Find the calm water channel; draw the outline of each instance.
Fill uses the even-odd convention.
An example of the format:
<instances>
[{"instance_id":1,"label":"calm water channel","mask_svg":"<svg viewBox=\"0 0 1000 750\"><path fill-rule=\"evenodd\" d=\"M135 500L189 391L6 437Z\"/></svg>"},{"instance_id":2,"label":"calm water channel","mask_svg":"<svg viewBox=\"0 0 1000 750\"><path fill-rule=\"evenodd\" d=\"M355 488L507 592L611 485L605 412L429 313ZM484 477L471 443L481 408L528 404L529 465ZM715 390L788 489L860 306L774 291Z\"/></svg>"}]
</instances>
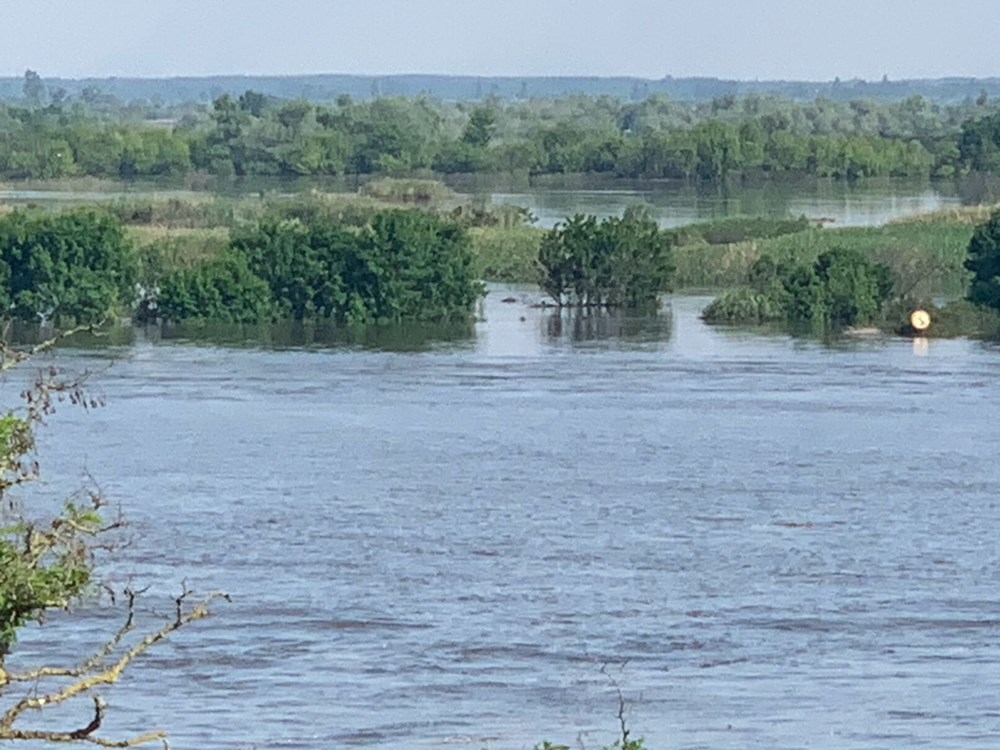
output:
<instances>
[{"instance_id":1,"label":"calm water channel","mask_svg":"<svg viewBox=\"0 0 1000 750\"><path fill-rule=\"evenodd\" d=\"M600 218L619 215L630 206L641 205L650 210L664 228L734 216L806 217L815 220L824 220L828 226L876 226L895 219L960 205L970 197L975 203L984 200L984 191L949 185L934 186L889 180L853 183L838 181L805 180L800 182L777 181L747 186L731 191L716 188L674 183L638 183L611 190L604 186L587 189L572 188L556 189L549 187L491 194L492 202L527 206L537 218L538 226L548 228L577 212L596 215Z\"/></svg>"},{"instance_id":2,"label":"calm water channel","mask_svg":"<svg viewBox=\"0 0 1000 750\"><path fill-rule=\"evenodd\" d=\"M537 226L548 228L577 212L593 214L601 218L621 214L628 206L642 205L649 209L664 228L733 216L805 217L829 221L828 226L876 226L898 218L965 204L994 203L1000 200L1000 185L986 177L970 177L959 181L930 183L895 179L876 179L853 182L804 178L796 180L764 180L728 188L671 181L627 181L568 176L560 182L554 177L535 184L518 183L504 184L495 177L467 178L456 177L448 181L457 193L456 201L481 201L527 207L537 219ZM184 190L177 185L142 183L108 184L89 192L46 184L0 185L0 204L21 205L59 205L100 202L126 198L204 198L206 194ZM358 185L349 180L305 181L255 179L226 186L223 194L234 196L263 194L290 195L315 187L336 192L356 192Z\"/></svg>"},{"instance_id":3,"label":"calm water channel","mask_svg":"<svg viewBox=\"0 0 1000 750\"><path fill-rule=\"evenodd\" d=\"M56 361L92 371L110 406L92 413L61 412L41 446L51 476L93 474L132 519L132 543L108 567L117 579L153 584L143 601L167 617L181 581L199 590L225 588L234 602L159 649L109 695L109 733L166 727L173 748L529 748L545 737L592 749L615 740L618 684L627 702L629 727L652 748L985 748L1000 743L1000 499L998 493L1000 349L963 340L919 343L896 338L823 343L706 328L697 318L705 298L680 297L659 319L570 321L529 306L530 292L505 305L494 289L473 338L410 353L355 348L263 349L144 343L100 352L62 351ZM57 657L113 628L117 613L92 606L85 624L56 619L24 640L18 661Z\"/></svg>"}]
</instances>

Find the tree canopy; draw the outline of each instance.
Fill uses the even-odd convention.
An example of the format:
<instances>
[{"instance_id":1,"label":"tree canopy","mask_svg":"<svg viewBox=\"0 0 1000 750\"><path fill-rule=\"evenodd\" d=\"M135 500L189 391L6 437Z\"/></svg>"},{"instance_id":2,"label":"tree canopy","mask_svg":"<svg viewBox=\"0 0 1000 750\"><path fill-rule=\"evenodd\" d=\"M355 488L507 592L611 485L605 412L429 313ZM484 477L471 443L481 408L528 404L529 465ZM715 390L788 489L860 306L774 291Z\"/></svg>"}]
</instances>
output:
<instances>
[{"instance_id":1,"label":"tree canopy","mask_svg":"<svg viewBox=\"0 0 1000 750\"><path fill-rule=\"evenodd\" d=\"M785 322L793 324L805 324L822 329L874 324L886 302L892 297L894 280L890 269L883 264L872 262L856 249L834 248L821 254L811 263L780 261L765 255L754 264L750 273L750 285L729 290L715 299L703 312L704 319L711 323L754 324L768 322Z\"/></svg>"},{"instance_id":2,"label":"tree canopy","mask_svg":"<svg viewBox=\"0 0 1000 750\"><path fill-rule=\"evenodd\" d=\"M0 218L0 306L12 317L28 321L50 321L55 322L98 321L131 304L135 279L135 259L133 249L120 222L103 211L84 209L52 214L27 211L16 211Z\"/></svg>"},{"instance_id":3,"label":"tree canopy","mask_svg":"<svg viewBox=\"0 0 1000 750\"><path fill-rule=\"evenodd\" d=\"M637 99L574 95L551 98L482 99L476 103L439 101L428 96L382 96L360 101L345 95L323 102L278 97L251 90L217 96L209 106L200 102L166 105L150 101L123 103L91 86L74 96L47 85L36 75L25 79L20 101L0 104L0 178L54 178L81 175L118 178L169 177L196 171L222 177L382 174L397 175L422 171L543 174L587 172L634 178L675 178L719 181L741 173L800 174L849 179L876 176L948 176L964 170L998 170L997 105L987 98L942 105L916 94L896 101L826 98L800 102L771 95L723 96L692 102L656 94Z\"/></svg>"},{"instance_id":4,"label":"tree canopy","mask_svg":"<svg viewBox=\"0 0 1000 750\"><path fill-rule=\"evenodd\" d=\"M599 222L594 216L577 215L558 225L544 236L539 250L540 286L557 304L633 308L654 304L661 292L668 290L674 266L671 253L672 242L670 236L660 230L655 221L639 209L629 209L621 218L610 218Z\"/></svg>"},{"instance_id":5,"label":"tree canopy","mask_svg":"<svg viewBox=\"0 0 1000 750\"><path fill-rule=\"evenodd\" d=\"M308 319L324 318L350 324L431 320L444 321L467 319L483 288L476 279L469 237L462 227L422 211L395 210L378 212L362 227L351 227L328 217L267 219L234 232L231 250L215 261L190 269L181 269L165 274L160 283L156 310L165 320L210 319L234 322L263 322L278 318Z\"/></svg>"},{"instance_id":6,"label":"tree canopy","mask_svg":"<svg viewBox=\"0 0 1000 750\"><path fill-rule=\"evenodd\" d=\"M976 227L968 247L968 255L965 266L973 275L968 294L968 299L977 304L1000 309L1000 210L993 213L990 219Z\"/></svg>"}]
</instances>

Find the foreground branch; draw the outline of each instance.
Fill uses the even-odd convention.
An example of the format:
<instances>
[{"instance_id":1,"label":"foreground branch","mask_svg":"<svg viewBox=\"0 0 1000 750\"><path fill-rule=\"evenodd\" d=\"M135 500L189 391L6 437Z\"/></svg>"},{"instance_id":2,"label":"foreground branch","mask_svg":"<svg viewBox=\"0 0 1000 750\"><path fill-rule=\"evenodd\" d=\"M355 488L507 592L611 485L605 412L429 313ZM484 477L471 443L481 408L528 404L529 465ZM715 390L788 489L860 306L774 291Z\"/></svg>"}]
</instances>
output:
<instances>
[{"instance_id":1,"label":"foreground branch","mask_svg":"<svg viewBox=\"0 0 1000 750\"><path fill-rule=\"evenodd\" d=\"M130 588L124 592L128 599L128 607L126 620L113 637L108 640L98 651L79 667L73 668L63 668L43 667L23 673L8 673L0 670L0 687L7 684L17 682L36 682L42 679L55 677L68 678L82 677L92 672L100 666L105 658L111 654L120 644L126 635L134 629L135 603L137 594L145 591L136 592Z\"/></svg>"},{"instance_id":2,"label":"foreground branch","mask_svg":"<svg viewBox=\"0 0 1000 750\"><path fill-rule=\"evenodd\" d=\"M18 730L13 726L27 710L39 711L48 706L60 704L92 691L98 686L116 684L124 671L135 659L179 629L209 615L209 604L218 599L230 599L225 593L214 592L185 613L183 604L189 593L186 589L175 601L177 609L174 620L134 645L109 666L102 668L103 661L133 628L135 594L129 590L129 605L127 621L119 630L92 658L76 669L43 668L20 674L5 673L0 668L0 685L50 678L72 678L76 680L63 688L45 695L23 698L0 717L0 740L26 740L58 743L85 742L105 747L133 747L164 739L164 732L151 732L128 740L114 741L93 736L102 724L105 705L99 696L94 695L94 716L87 726L72 731Z\"/></svg>"},{"instance_id":3,"label":"foreground branch","mask_svg":"<svg viewBox=\"0 0 1000 750\"><path fill-rule=\"evenodd\" d=\"M0 735L0 739L50 742L55 743L67 743L84 742L102 747L117 748L135 747L157 741L163 741L166 748L165 733L161 731L151 732L125 740L115 741L92 736L100 727L103 721L106 704L99 696L94 696L94 716L87 726L71 732L61 732L38 730L12 730L9 735Z\"/></svg>"},{"instance_id":4,"label":"foreground branch","mask_svg":"<svg viewBox=\"0 0 1000 750\"><path fill-rule=\"evenodd\" d=\"M77 326L66 330L27 349L17 349L11 346L5 341L0 341L0 372L12 369L28 359L52 348L61 341L78 333L85 332L95 333L104 321L100 323Z\"/></svg>"}]
</instances>

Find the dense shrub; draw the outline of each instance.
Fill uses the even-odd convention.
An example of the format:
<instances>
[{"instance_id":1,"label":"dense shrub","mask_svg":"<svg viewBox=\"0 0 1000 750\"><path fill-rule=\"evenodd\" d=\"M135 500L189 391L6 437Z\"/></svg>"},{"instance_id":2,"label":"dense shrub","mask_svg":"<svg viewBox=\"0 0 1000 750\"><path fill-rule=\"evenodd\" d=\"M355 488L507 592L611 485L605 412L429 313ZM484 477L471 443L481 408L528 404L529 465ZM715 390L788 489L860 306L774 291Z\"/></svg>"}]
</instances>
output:
<instances>
[{"instance_id":1,"label":"dense shrub","mask_svg":"<svg viewBox=\"0 0 1000 750\"><path fill-rule=\"evenodd\" d=\"M167 321L200 320L234 323L254 323L265 322L274 318L276 309L267 284L250 270L244 258L230 251L195 268L176 269L163 277L155 297L141 303L136 316L141 320L151 320L159 317Z\"/></svg>"},{"instance_id":2,"label":"dense shrub","mask_svg":"<svg viewBox=\"0 0 1000 750\"><path fill-rule=\"evenodd\" d=\"M475 278L471 244L464 228L419 211L391 211L376 213L369 224L360 228L347 227L327 217L307 223L295 219L269 220L233 232L232 252L221 262L166 275L159 294L159 311L164 318L176 321L192 318L245 322L269 316L296 319L325 318L348 323L460 320L467 319L482 288ZM234 298L238 308L228 315L222 308Z\"/></svg>"},{"instance_id":3,"label":"dense shrub","mask_svg":"<svg viewBox=\"0 0 1000 750\"><path fill-rule=\"evenodd\" d=\"M749 286L727 291L711 303L702 313L707 322L751 324L781 320L793 323L805 323L824 328L872 324L893 292L893 278L888 266L871 262L856 250L836 248L822 253L813 263L776 262L769 256L762 256L751 269Z\"/></svg>"},{"instance_id":4,"label":"dense shrub","mask_svg":"<svg viewBox=\"0 0 1000 750\"><path fill-rule=\"evenodd\" d=\"M120 222L106 213L93 210L77 210L60 213L17 211L0 218L0 304L11 317L29 321L48 320L59 323L76 322L96 322L130 305L136 266L135 254Z\"/></svg>"},{"instance_id":5,"label":"dense shrub","mask_svg":"<svg viewBox=\"0 0 1000 750\"><path fill-rule=\"evenodd\" d=\"M965 263L966 269L974 273L967 298L974 303L1000 309L1000 211L995 211L989 220L976 227L968 246L968 257Z\"/></svg>"},{"instance_id":6,"label":"dense shrub","mask_svg":"<svg viewBox=\"0 0 1000 750\"><path fill-rule=\"evenodd\" d=\"M540 285L558 304L633 308L654 303L661 292L668 289L674 268L670 239L649 216L639 210L629 209L623 217L597 221L596 217L578 215L558 225L544 236L539 252Z\"/></svg>"}]
</instances>

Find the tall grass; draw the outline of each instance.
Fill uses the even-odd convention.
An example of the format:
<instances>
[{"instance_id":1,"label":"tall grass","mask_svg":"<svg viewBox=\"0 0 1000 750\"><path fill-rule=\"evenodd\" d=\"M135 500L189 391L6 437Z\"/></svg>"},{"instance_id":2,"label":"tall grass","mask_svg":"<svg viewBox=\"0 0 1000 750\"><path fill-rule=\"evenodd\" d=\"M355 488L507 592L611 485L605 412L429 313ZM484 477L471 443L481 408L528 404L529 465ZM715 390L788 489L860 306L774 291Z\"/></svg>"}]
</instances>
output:
<instances>
[{"instance_id":1,"label":"tall grass","mask_svg":"<svg viewBox=\"0 0 1000 750\"><path fill-rule=\"evenodd\" d=\"M496 227L475 227L469 230L477 265L478 278L489 281L516 283L537 283L539 278L538 258L540 245L544 232L536 228L522 225L508 228Z\"/></svg>"},{"instance_id":2,"label":"tall grass","mask_svg":"<svg viewBox=\"0 0 1000 750\"><path fill-rule=\"evenodd\" d=\"M107 204L107 209L124 223L132 225L151 225L175 228L203 228L223 226L229 226L237 216L241 205L245 207L249 199L226 198L217 196L182 198L132 197L113 200Z\"/></svg>"},{"instance_id":3,"label":"tall grass","mask_svg":"<svg viewBox=\"0 0 1000 750\"><path fill-rule=\"evenodd\" d=\"M882 227L815 229L781 236L725 245L694 244L675 248L677 268L674 285L678 288L722 289L747 284L750 267L763 255L794 262L811 262L821 253L837 247L857 250L870 259L888 265L897 277L901 293L912 295L959 294L964 287L967 274L963 266L975 222L965 219L935 218L893 223Z\"/></svg>"},{"instance_id":4,"label":"tall grass","mask_svg":"<svg viewBox=\"0 0 1000 750\"><path fill-rule=\"evenodd\" d=\"M705 222L700 222L668 230L678 245L705 243L714 245L739 243L759 239L771 238L804 231L815 226L815 222L803 217L795 219L745 216L736 216Z\"/></svg>"},{"instance_id":5,"label":"tall grass","mask_svg":"<svg viewBox=\"0 0 1000 750\"><path fill-rule=\"evenodd\" d=\"M428 205L440 203L454 199L455 195L451 188L439 181L427 179L395 178L388 177L371 181L363 186L360 191L361 195L381 201L394 203Z\"/></svg>"}]
</instances>

